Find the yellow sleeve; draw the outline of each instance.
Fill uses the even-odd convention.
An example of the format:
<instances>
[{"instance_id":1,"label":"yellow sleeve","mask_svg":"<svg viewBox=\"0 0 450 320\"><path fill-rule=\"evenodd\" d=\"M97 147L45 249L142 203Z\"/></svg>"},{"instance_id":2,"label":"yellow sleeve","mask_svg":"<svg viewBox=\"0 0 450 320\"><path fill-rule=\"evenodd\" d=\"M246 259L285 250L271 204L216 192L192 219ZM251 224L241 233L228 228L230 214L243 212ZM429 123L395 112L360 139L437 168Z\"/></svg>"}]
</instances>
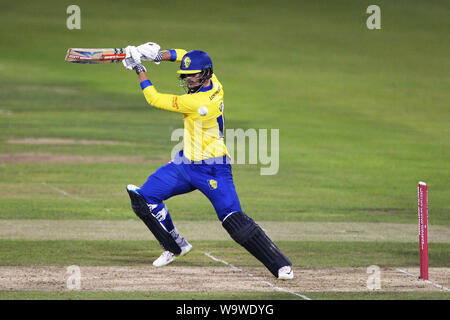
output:
<instances>
[{"instance_id":1,"label":"yellow sleeve","mask_svg":"<svg viewBox=\"0 0 450 320\"><path fill-rule=\"evenodd\" d=\"M186 50L182 49L171 49L167 51L169 51L171 55L171 59L170 60L174 62L181 62L181 61L183 57L187 52Z\"/></svg>"},{"instance_id":2,"label":"yellow sleeve","mask_svg":"<svg viewBox=\"0 0 450 320\"><path fill-rule=\"evenodd\" d=\"M157 108L179 113L188 114L196 111L198 107L196 102L193 98L186 94L184 95L180 95L166 94L160 93L155 89L153 85L149 85L143 88L143 93L147 102L151 105Z\"/></svg>"}]
</instances>

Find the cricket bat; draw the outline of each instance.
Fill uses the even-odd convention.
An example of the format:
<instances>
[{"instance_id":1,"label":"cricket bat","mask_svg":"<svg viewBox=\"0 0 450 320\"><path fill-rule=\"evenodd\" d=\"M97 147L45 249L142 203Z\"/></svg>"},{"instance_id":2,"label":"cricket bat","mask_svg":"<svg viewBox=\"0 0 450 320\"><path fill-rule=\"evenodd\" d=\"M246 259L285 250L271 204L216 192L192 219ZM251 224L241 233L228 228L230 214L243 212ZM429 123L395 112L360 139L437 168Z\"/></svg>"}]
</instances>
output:
<instances>
[{"instance_id":1,"label":"cricket bat","mask_svg":"<svg viewBox=\"0 0 450 320\"><path fill-rule=\"evenodd\" d=\"M121 62L126 57L125 48L94 49L78 48L69 48L66 54L65 61L76 63L95 64L99 64Z\"/></svg>"}]
</instances>

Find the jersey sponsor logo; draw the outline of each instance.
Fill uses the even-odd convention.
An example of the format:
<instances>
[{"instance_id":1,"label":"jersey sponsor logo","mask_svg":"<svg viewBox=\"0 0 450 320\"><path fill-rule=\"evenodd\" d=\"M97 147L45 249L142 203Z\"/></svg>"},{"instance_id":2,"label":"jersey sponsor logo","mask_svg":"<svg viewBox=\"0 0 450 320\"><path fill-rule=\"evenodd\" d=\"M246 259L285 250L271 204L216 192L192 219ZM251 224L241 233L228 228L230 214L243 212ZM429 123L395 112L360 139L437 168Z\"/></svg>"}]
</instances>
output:
<instances>
[{"instance_id":1,"label":"jersey sponsor logo","mask_svg":"<svg viewBox=\"0 0 450 320\"><path fill-rule=\"evenodd\" d=\"M211 101L212 100L216 97L217 93L218 95L221 89L221 86L219 86L215 92L209 97Z\"/></svg>"},{"instance_id":2,"label":"jersey sponsor logo","mask_svg":"<svg viewBox=\"0 0 450 320\"><path fill-rule=\"evenodd\" d=\"M178 109L179 109L178 101L178 97L176 96L174 96L172 100L172 107Z\"/></svg>"},{"instance_id":3,"label":"jersey sponsor logo","mask_svg":"<svg viewBox=\"0 0 450 320\"><path fill-rule=\"evenodd\" d=\"M217 189L218 185L217 181L213 179L209 179L211 180L208 180L208 184L211 190L213 190Z\"/></svg>"}]
</instances>

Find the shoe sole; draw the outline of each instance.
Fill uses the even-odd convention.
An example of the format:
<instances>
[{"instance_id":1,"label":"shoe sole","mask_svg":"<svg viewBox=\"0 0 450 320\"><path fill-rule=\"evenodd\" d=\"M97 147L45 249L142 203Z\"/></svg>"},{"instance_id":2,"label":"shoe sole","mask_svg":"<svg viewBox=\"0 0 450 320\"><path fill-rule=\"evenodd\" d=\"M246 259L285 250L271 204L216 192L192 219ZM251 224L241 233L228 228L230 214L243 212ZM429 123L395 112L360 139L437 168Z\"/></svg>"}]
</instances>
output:
<instances>
[{"instance_id":1,"label":"shoe sole","mask_svg":"<svg viewBox=\"0 0 450 320\"><path fill-rule=\"evenodd\" d=\"M290 273L282 276L278 277L278 279L283 280L292 280L294 277L292 270Z\"/></svg>"}]
</instances>

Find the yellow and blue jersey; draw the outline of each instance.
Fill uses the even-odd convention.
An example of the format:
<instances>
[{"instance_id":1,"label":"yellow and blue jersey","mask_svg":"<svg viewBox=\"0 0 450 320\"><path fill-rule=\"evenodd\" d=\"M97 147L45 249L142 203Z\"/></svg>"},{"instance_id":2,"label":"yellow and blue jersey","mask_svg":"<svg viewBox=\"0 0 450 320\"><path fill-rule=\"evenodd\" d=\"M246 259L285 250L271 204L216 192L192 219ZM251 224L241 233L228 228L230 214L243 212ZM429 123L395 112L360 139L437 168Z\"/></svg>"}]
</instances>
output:
<instances>
[{"instance_id":1,"label":"yellow and blue jersey","mask_svg":"<svg viewBox=\"0 0 450 320\"><path fill-rule=\"evenodd\" d=\"M139 192L154 209L156 213L165 208L167 217L161 221L169 233L175 230L169 213L163 202L173 196L190 192L197 189L207 196L213 205L218 217L221 222L231 213L243 211L234 185L229 157L224 141L223 88L217 77L213 73L210 86L201 88L197 93L178 95L159 93L149 80L141 82L141 87L148 103L154 107L183 114L184 128L184 150L180 151L171 162L161 167L148 178L147 182L142 185ZM183 49L170 50L172 61L180 62L186 53ZM191 162L184 162L185 158Z\"/></svg>"},{"instance_id":2,"label":"yellow and blue jersey","mask_svg":"<svg viewBox=\"0 0 450 320\"><path fill-rule=\"evenodd\" d=\"M183 114L184 130L184 156L191 161L199 161L219 157L228 156L223 134L224 132L224 106L223 102L224 96L223 87L214 73L211 78L211 84L207 87L200 88L199 92L181 95L159 93L149 80L141 82L141 87L147 102L154 107ZM172 61L180 62L186 51L180 49L170 50Z\"/></svg>"}]
</instances>

